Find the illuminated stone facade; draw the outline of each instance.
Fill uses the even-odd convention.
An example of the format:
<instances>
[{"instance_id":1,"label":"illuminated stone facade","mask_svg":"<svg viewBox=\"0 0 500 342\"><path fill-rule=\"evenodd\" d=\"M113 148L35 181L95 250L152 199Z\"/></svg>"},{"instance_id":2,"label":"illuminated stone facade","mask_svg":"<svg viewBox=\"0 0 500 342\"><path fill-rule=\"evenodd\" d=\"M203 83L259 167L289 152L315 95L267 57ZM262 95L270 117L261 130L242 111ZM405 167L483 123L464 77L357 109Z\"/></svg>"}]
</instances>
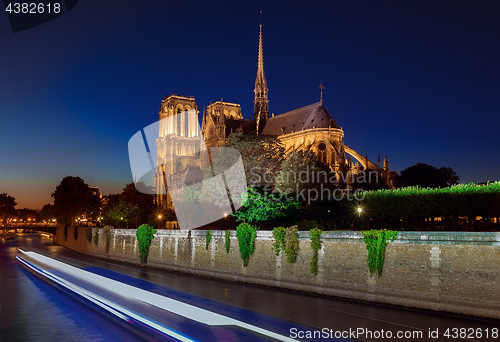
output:
<instances>
[{"instance_id":1,"label":"illuminated stone facade","mask_svg":"<svg viewBox=\"0 0 500 342\"><path fill-rule=\"evenodd\" d=\"M194 97L188 97L176 95L165 96L159 110L159 136L156 141L157 155L157 167L154 179L159 203L166 203L170 208L171 204L170 192L166 196L162 194L166 188L165 183L175 184L180 182L182 178L180 172L188 170L192 174L193 172L199 173L199 165L194 165L192 156L199 150L200 140L198 118L198 109Z\"/></svg>"},{"instance_id":2,"label":"illuminated stone facade","mask_svg":"<svg viewBox=\"0 0 500 342\"><path fill-rule=\"evenodd\" d=\"M262 25L260 25L257 74L254 91L254 112L250 119L244 119L239 104L221 101L214 102L204 108L201 129L206 147L218 147L224 145L227 137L233 133L272 135L277 136L281 139L287 154L293 151L307 150L315 153L319 161L329 166L332 171L341 172L344 178L348 175L352 175L367 169L376 170L388 186L392 186L392 177L394 172L389 171L389 165L387 155L381 166L380 155L376 164L369 160L367 154L363 155L344 144L344 131L334 120L323 105L322 92L323 86L321 85L321 98L319 102L279 115L270 117L267 82L264 71ZM182 158L176 158L175 165L170 156L188 155L194 151L193 147L200 139L191 122L184 124L184 112L191 109L198 111L194 98L172 95L165 98L162 102L159 115L161 119L180 113L181 117L180 121L166 120L160 128L160 137L158 141L158 165L164 165L164 173L173 177L181 178L177 170L187 170ZM164 148L165 144L165 133L172 135L167 139L178 139L179 151L168 151ZM163 175L159 172L157 176L159 185L164 184ZM194 173L192 167L190 172Z\"/></svg>"}]
</instances>

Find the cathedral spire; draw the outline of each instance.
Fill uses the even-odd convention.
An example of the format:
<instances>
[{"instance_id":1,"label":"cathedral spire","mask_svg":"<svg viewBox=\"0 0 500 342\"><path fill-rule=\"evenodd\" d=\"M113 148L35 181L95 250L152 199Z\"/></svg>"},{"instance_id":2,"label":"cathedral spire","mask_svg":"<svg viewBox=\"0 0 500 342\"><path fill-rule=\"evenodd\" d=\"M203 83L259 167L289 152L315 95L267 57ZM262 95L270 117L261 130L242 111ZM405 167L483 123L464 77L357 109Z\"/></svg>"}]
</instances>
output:
<instances>
[{"instance_id":1,"label":"cathedral spire","mask_svg":"<svg viewBox=\"0 0 500 342\"><path fill-rule=\"evenodd\" d=\"M262 10L260 16L261 21L259 27L260 28L259 35L258 63L258 67L254 91L255 96L254 103L254 121L258 117L265 120L269 118L268 98L268 94L267 81L265 77L264 68L263 51L262 28Z\"/></svg>"},{"instance_id":2,"label":"cathedral spire","mask_svg":"<svg viewBox=\"0 0 500 342\"><path fill-rule=\"evenodd\" d=\"M322 83L322 81L319 87L320 89L320 104L323 105L323 91L324 87Z\"/></svg>"}]
</instances>

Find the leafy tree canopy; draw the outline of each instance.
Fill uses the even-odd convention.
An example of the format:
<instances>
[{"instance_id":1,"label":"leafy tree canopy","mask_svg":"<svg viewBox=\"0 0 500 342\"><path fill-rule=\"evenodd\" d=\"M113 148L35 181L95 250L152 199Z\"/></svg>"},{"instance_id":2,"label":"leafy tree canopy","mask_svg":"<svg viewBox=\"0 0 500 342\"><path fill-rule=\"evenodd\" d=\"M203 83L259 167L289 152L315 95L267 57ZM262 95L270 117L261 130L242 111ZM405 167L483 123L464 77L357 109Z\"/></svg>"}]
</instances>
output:
<instances>
[{"instance_id":1,"label":"leafy tree canopy","mask_svg":"<svg viewBox=\"0 0 500 342\"><path fill-rule=\"evenodd\" d=\"M14 197L11 196L6 193L1 193L0 196L0 219L4 220L8 218L7 216L14 215L16 212L15 207L17 204Z\"/></svg>"},{"instance_id":2,"label":"leafy tree canopy","mask_svg":"<svg viewBox=\"0 0 500 342\"><path fill-rule=\"evenodd\" d=\"M282 194L278 192L272 192L264 188L257 188L249 187L247 191L243 196L247 196L247 200L241 208L230 215L235 216L237 221L250 222L263 222L282 217L285 217L293 211L299 209L299 202L294 198L287 198Z\"/></svg>"},{"instance_id":3,"label":"leafy tree canopy","mask_svg":"<svg viewBox=\"0 0 500 342\"><path fill-rule=\"evenodd\" d=\"M40 216L42 220L51 221L56 218L54 209L54 205L50 204L45 204L47 205L44 205L40 213Z\"/></svg>"},{"instance_id":4,"label":"leafy tree canopy","mask_svg":"<svg viewBox=\"0 0 500 342\"><path fill-rule=\"evenodd\" d=\"M105 213L105 222L110 222L116 225L123 226L124 223L128 229L130 223L134 224L137 227L142 220L144 214L138 206L134 204L122 202L112 208Z\"/></svg>"},{"instance_id":5,"label":"leafy tree canopy","mask_svg":"<svg viewBox=\"0 0 500 342\"><path fill-rule=\"evenodd\" d=\"M93 196L93 190L79 177L68 176L64 178L51 195L54 199L54 212L57 219L60 223L68 223L75 222L75 219L79 216L87 215L92 216L95 214L96 206L100 204L99 196Z\"/></svg>"},{"instance_id":6,"label":"leafy tree canopy","mask_svg":"<svg viewBox=\"0 0 500 342\"><path fill-rule=\"evenodd\" d=\"M144 212L151 211L153 203L153 195L143 193L138 191L134 183L130 183L123 188L122 192L119 196L119 201L123 203L129 203L135 205L137 205L140 209L144 211Z\"/></svg>"},{"instance_id":7,"label":"leafy tree canopy","mask_svg":"<svg viewBox=\"0 0 500 342\"><path fill-rule=\"evenodd\" d=\"M120 194L110 194L105 197L105 204L103 210L103 216L106 223L122 226L125 223L128 228L130 223L136 227L142 223L151 221L149 216L155 211L153 203L153 195L143 193L138 191L134 183L130 183L125 186ZM139 182L138 186L141 186Z\"/></svg>"},{"instance_id":8,"label":"leafy tree canopy","mask_svg":"<svg viewBox=\"0 0 500 342\"><path fill-rule=\"evenodd\" d=\"M394 183L396 187L419 186L425 188L429 188L446 187L458 184L459 180L459 177L453 169L449 167L445 167L437 168L431 165L420 163L416 164L401 171L399 176L395 177Z\"/></svg>"},{"instance_id":9,"label":"leafy tree canopy","mask_svg":"<svg viewBox=\"0 0 500 342\"><path fill-rule=\"evenodd\" d=\"M354 181L352 185L353 190L362 189L366 191L384 189L388 189L388 187L381 175L375 170L370 169L366 169L366 170L359 172L355 177Z\"/></svg>"},{"instance_id":10,"label":"leafy tree canopy","mask_svg":"<svg viewBox=\"0 0 500 342\"><path fill-rule=\"evenodd\" d=\"M290 193L301 192L303 189L318 188L320 184L323 184L323 188L329 188L336 185L336 175L325 165L317 161L316 155L311 150L301 151L293 151L283 160L280 171L276 180L276 189L281 192Z\"/></svg>"},{"instance_id":11,"label":"leafy tree canopy","mask_svg":"<svg viewBox=\"0 0 500 342\"><path fill-rule=\"evenodd\" d=\"M237 149L241 154L245 170L247 181L250 186L273 186L275 178L281 168L281 164L284 158L284 148L279 138L275 136L263 135L247 135L240 133L233 133L227 139L224 147L231 147Z\"/></svg>"}]
</instances>

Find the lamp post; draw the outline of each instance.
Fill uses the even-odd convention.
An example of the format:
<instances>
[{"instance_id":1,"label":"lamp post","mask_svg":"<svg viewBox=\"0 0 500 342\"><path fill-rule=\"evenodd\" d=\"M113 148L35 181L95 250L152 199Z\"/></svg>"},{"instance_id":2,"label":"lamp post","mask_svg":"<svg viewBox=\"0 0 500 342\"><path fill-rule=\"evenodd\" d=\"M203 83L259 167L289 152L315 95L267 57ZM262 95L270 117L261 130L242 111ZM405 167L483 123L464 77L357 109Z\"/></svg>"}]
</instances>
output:
<instances>
[{"instance_id":1,"label":"lamp post","mask_svg":"<svg viewBox=\"0 0 500 342\"><path fill-rule=\"evenodd\" d=\"M225 231L227 229L226 226L227 228L226 221L227 213L224 213L224 219L225 227Z\"/></svg>"},{"instance_id":2,"label":"lamp post","mask_svg":"<svg viewBox=\"0 0 500 342\"><path fill-rule=\"evenodd\" d=\"M162 220L161 222L162 215L160 215L162 214L158 215L158 218L160 222L159 227L160 230L162 226Z\"/></svg>"}]
</instances>

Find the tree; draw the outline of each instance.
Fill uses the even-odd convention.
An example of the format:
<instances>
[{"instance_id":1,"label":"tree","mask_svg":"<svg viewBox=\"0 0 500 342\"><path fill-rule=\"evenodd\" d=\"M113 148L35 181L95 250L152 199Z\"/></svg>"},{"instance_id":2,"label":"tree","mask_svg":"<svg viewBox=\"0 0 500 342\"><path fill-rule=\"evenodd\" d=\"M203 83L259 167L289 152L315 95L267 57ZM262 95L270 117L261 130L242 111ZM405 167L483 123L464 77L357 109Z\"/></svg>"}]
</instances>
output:
<instances>
[{"instance_id":1,"label":"tree","mask_svg":"<svg viewBox=\"0 0 500 342\"><path fill-rule=\"evenodd\" d=\"M106 223L117 225L121 225L125 222L128 228L129 223L137 226L142 223L148 222L150 214L154 211L153 202L153 195L143 193L138 191L134 183L130 183L125 186L120 194L110 194L105 197L105 205L103 209L103 216Z\"/></svg>"},{"instance_id":2,"label":"tree","mask_svg":"<svg viewBox=\"0 0 500 342\"><path fill-rule=\"evenodd\" d=\"M451 186L455 185L459 183L460 179L456 172L451 168L449 167L442 167L438 169L442 179L446 185L447 186Z\"/></svg>"},{"instance_id":3,"label":"tree","mask_svg":"<svg viewBox=\"0 0 500 342\"><path fill-rule=\"evenodd\" d=\"M0 220L6 220L9 216L17 214L16 213L15 207L17 204L15 198L11 196L6 193L1 193L0 196Z\"/></svg>"},{"instance_id":4,"label":"tree","mask_svg":"<svg viewBox=\"0 0 500 342\"><path fill-rule=\"evenodd\" d=\"M142 212L140 208L134 204L122 202L112 208L106 212L105 217L105 222L110 222L121 227L125 223L127 229L129 227L129 223L135 224L136 228L141 221Z\"/></svg>"},{"instance_id":5,"label":"tree","mask_svg":"<svg viewBox=\"0 0 500 342\"><path fill-rule=\"evenodd\" d=\"M47 221L51 221L56 218L54 209L54 205L50 204L45 204L47 205L44 205L40 213L40 215L41 219Z\"/></svg>"},{"instance_id":6,"label":"tree","mask_svg":"<svg viewBox=\"0 0 500 342\"><path fill-rule=\"evenodd\" d=\"M92 204L95 201L93 192L87 184L79 177L68 176L64 178L51 195L54 199L54 212L57 220L61 223L73 223L78 216L82 216L92 214L91 210Z\"/></svg>"},{"instance_id":7,"label":"tree","mask_svg":"<svg viewBox=\"0 0 500 342\"><path fill-rule=\"evenodd\" d=\"M232 216L236 217L236 220L251 223L261 223L283 217L285 217L295 210L299 210L299 202L294 198L288 198L281 193L268 191L270 189L249 187L245 195L247 196L247 200L243 206L238 210L231 214Z\"/></svg>"},{"instance_id":8,"label":"tree","mask_svg":"<svg viewBox=\"0 0 500 342\"><path fill-rule=\"evenodd\" d=\"M190 205L194 206L197 199L202 206L212 205L221 208L228 206L228 197L232 200L235 207L239 209L241 202L240 194L247 190L247 185L251 187L274 186L276 177L280 170L284 152L283 145L277 137L264 135L246 135L239 133L233 133L227 139L225 145L220 148L209 148L211 163L205 171L202 185L197 188L193 187L194 193L186 193L191 191L185 188L182 195L182 202L187 203L186 199L194 198ZM224 181L227 185L214 178L223 174L228 175L226 171L231 169L231 174ZM235 167L240 159L240 155L243 163L243 169ZM205 212L208 216L210 213Z\"/></svg>"},{"instance_id":9,"label":"tree","mask_svg":"<svg viewBox=\"0 0 500 342\"><path fill-rule=\"evenodd\" d=\"M231 147L237 149L241 154L245 170L246 178L250 186L270 186L274 185L274 180L281 168L281 164L284 158L284 148L279 138L275 136L263 135L248 135L240 133L233 133L227 139L224 147ZM218 156L219 159L225 156Z\"/></svg>"},{"instance_id":10,"label":"tree","mask_svg":"<svg viewBox=\"0 0 500 342\"><path fill-rule=\"evenodd\" d=\"M123 203L129 203L137 206L145 213L152 211L153 201L153 195L145 193L139 192L136 187L135 183L130 183L123 188L122 192L119 196L119 201ZM137 185L140 187L142 182Z\"/></svg>"},{"instance_id":11,"label":"tree","mask_svg":"<svg viewBox=\"0 0 500 342\"><path fill-rule=\"evenodd\" d=\"M353 191L358 189L362 189L366 191L384 189L389 189L385 181L377 171L370 169L365 170L357 173L355 177L354 181L352 185Z\"/></svg>"},{"instance_id":12,"label":"tree","mask_svg":"<svg viewBox=\"0 0 500 342\"><path fill-rule=\"evenodd\" d=\"M401 171L399 176L395 177L394 183L396 187L419 186L426 188L446 187L458 184L459 178L457 174L450 167L442 167L438 169L434 166L422 163L418 163Z\"/></svg>"},{"instance_id":13,"label":"tree","mask_svg":"<svg viewBox=\"0 0 500 342\"><path fill-rule=\"evenodd\" d=\"M330 188L337 184L337 178L335 174L331 172L327 166L317 161L316 155L311 150L301 151L292 151L283 161L281 165L281 169L276 180L276 189L281 192L286 193L293 193L300 192L304 189L319 188L322 183L324 188Z\"/></svg>"}]
</instances>

